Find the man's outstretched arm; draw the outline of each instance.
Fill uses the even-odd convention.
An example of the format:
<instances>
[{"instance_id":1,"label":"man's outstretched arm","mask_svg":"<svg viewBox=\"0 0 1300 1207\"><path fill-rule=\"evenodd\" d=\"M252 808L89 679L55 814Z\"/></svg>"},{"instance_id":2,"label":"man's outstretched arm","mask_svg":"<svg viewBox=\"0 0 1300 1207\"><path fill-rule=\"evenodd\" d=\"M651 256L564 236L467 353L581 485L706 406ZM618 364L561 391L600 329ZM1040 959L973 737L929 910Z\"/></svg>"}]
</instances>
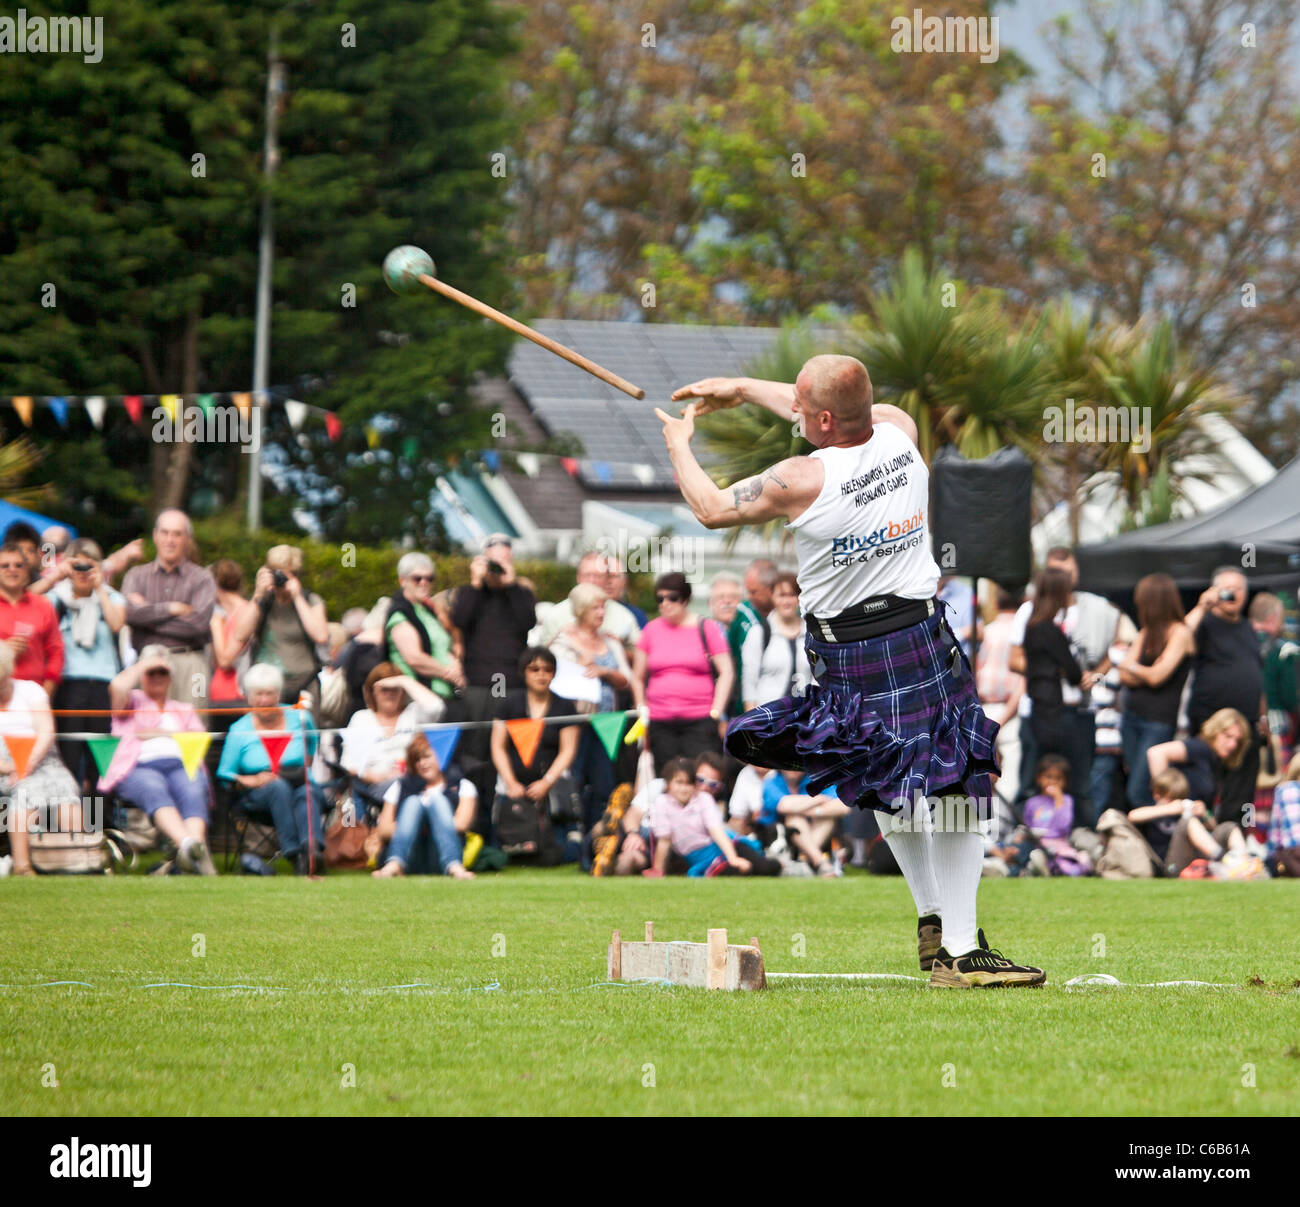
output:
<instances>
[{"instance_id":1,"label":"man's outstretched arm","mask_svg":"<svg viewBox=\"0 0 1300 1207\"><path fill-rule=\"evenodd\" d=\"M664 425L665 442L684 498L698 520L707 528L716 529L783 518L796 518L818 496L823 480L821 463L806 457L788 458L760 474L725 488L718 487L698 463L690 447L690 441L694 431L694 407L693 403L679 420L656 408L656 414Z\"/></svg>"},{"instance_id":2,"label":"man's outstretched arm","mask_svg":"<svg viewBox=\"0 0 1300 1207\"><path fill-rule=\"evenodd\" d=\"M786 421L793 420L794 384L742 377L732 378L714 377L700 380L675 390L672 396L674 401L694 400L694 414L698 416L748 403L760 406Z\"/></svg>"}]
</instances>

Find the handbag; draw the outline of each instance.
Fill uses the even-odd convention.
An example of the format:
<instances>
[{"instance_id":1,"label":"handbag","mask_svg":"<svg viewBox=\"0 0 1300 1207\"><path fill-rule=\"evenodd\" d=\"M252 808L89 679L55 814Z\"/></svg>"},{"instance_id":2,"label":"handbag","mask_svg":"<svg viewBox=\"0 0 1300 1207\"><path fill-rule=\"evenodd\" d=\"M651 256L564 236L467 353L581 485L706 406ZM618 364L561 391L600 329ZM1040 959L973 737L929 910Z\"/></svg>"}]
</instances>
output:
<instances>
[{"instance_id":1,"label":"handbag","mask_svg":"<svg viewBox=\"0 0 1300 1207\"><path fill-rule=\"evenodd\" d=\"M355 811L339 808L338 818L326 833L325 862L327 867L332 869L345 868L361 869L367 867L368 857L366 849L366 840L372 830L355 815Z\"/></svg>"},{"instance_id":2,"label":"handbag","mask_svg":"<svg viewBox=\"0 0 1300 1207\"><path fill-rule=\"evenodd\" d=\"M492 819L497 846L511 856L526 855L535 855L542 849L543 839L542 815L539 805L526 797L517 800L499 793L495 799L492 811Z\"/></svg>"},{"instance_id":3,"label":"handbag","mask_svg":"<svg viewBox=\"0 0 1300 1207\"><path fill-rule=\"evenodd\" d=\"M553 824L558 828L565 828L571 825L582 823L582 799L576 783L570 773L566 772L558 777L548 793L549 816Z\"/></svg>"}]
</instances>

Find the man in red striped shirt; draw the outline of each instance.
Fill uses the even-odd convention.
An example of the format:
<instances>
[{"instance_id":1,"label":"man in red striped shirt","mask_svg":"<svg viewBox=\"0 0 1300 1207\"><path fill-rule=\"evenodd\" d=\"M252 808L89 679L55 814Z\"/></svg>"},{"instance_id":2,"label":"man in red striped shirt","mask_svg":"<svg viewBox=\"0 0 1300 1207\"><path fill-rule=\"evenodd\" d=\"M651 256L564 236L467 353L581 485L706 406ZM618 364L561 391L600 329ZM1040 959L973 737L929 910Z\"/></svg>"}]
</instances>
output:
<instances>
[{"instance_id":1,"label":"man in red striped shirt","mask_svg":"<svg viewBox=\"0 0 1300 1207\"><path fill-rule=\"evenodd\" d=\"M51 697L62 675L64 663L64 646L55 611L48 600L29 591L30 567L18 542L7 542L0 546L0 637L12 650L15 662L14 678L39 682Z\"/></svg>"}]
</instances>

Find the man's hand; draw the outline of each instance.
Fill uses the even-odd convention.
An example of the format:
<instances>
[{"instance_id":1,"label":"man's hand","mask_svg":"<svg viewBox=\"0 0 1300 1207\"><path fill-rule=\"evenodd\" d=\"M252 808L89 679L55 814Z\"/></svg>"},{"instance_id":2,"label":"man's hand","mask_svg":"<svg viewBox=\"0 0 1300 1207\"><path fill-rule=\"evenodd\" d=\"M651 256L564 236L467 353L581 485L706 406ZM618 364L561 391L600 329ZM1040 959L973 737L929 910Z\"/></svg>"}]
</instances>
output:
<instances>
[{"instance_id":1,"label":"man's hand","mask_svg":"<svg viewBox=\"0 0 1300 1207\"><path fill-rule=\"evenodd\" d=\"M688 449L694 433L694 418L700 403L692 403L685 408L681 418L675 418L659 408L655 408L655 415L663 423L665 443L670 454L676 449Z\"/></svg>"},{"instance_id":2,"label":"man's hand","mask_svg":"<svg viewBox=\"0 0 1300 1207\"><path fill-rule=\"evenodd\" d=\"M752 866L750 862L741 856L737 856L734 860L730 861L730 865L743 874L750 872Z\"/></svg>"},{"instance_id":3,"label":"man's hand","mask_svg":"<svg viewBox=\"0 0 1300 1207\"><path fill-rule=\"evenodd\" d=\"M131 592L126 595L126 599L131 605L139 607L146 605L147 601L143 595L137 592Z\"/></svg>"},{"instance_id":4,"label":"man's hand","mask_svg":"<svg viewBox=\"0 0 1300 1207\"><path fill-rule=\"evenodd\" d=\"M295 601L303 596L303 591L301 583L295 574L288 574L285 588L293 601Z\"/></svg>"},{"instance_id":5,"label":"man's hand","mask_svg":"<svg viewBox=\"0 0 1300 1207\"><path fill-rule=\"evenodd\" d=\"M254 597L259 600L269 597L274 590L274 580L272 571L264 565L256 572L254 587Z\"/></svg>"},{"instance_id":6,"label":"man's hand","mask_svg":"<svg viewBox=\"0 0 1300 1207\"><path fill-rule=\"evenodd\" d=\"M172 600L168 604L168 609L172 616L178 617L188 615L192 610L191 606L181 601Z\"/></svg>"},{"instance_id":7,"label":"man's hand","mask_svg":"<svg viewBox=\"0 0 1300 1207\"><path fill-rule=\"evenodd\" d=\"M733 408L745 402L743 387L745 378L710 377L684 386L673 392L671 397L675 401L682 401L691 398L699 399L686 409L694 411L694 415L705 415L719 410Z\"/></svg>"},{"instance_id":8,"label":"man's hand","mask_svg":"<svg viewBox=\"0 0 1300 1207\"><path fill-rule=\"evenodd\" d=\"M487 570L487 558L480 554L472 559L470 565L470 587L477 589L482 587Z\"/></svg>"},{"instance_id":9,"label":"man's hand","mask_svg":"<svg viewBox=\"0 0 1300 1207\"><path fill-rule=\"evenodd\" d=\"M28 637L24 635L17 635L17 634L7 639L7 643L16 658L20 656L26 650L28 643Z\"/></svg>"}]
</instances>

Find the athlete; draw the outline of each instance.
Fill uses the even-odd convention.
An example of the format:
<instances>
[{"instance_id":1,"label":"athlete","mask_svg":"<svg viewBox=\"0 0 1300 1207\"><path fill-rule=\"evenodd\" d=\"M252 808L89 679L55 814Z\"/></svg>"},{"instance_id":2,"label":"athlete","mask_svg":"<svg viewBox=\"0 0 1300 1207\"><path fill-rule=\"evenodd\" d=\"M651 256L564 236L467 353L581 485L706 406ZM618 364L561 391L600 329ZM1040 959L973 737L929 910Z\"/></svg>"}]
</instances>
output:
<instances>
[{"instance_id":1,"label":"athlete","mask_svg":"<svg viewBox=\"0 0 1300 1207\"><path fill-rule=\"evenodd\" d=\"M843 802L873 809L917 904L920 967L931 974L931 985L955 988L1040 985L1047 979L1040 969L1015 964L990 948L976 922L976 898L983 862L982 821L991 800L998 726L981 709L971 669L934 595L940 571L931 554L927 518L929 473L917 446L917 427L907 414L894 406L872 404L872 386L864 365L849 356L816 356L803 365L793 386L748 378L707 378L680 388L673 399L693 399L678 418L656 409L683 496L700 522L713 529L785 518L794 538L809 660L817 682L804 695L767 702L731 721L725 737L728 752L756 766L806 770L813 795L834 783ZM695 417L744 403L757 404L790 423L798 419L815 452L787 459L724 490L714 484L690 451Z\"/></svg>"}]
</instances>

